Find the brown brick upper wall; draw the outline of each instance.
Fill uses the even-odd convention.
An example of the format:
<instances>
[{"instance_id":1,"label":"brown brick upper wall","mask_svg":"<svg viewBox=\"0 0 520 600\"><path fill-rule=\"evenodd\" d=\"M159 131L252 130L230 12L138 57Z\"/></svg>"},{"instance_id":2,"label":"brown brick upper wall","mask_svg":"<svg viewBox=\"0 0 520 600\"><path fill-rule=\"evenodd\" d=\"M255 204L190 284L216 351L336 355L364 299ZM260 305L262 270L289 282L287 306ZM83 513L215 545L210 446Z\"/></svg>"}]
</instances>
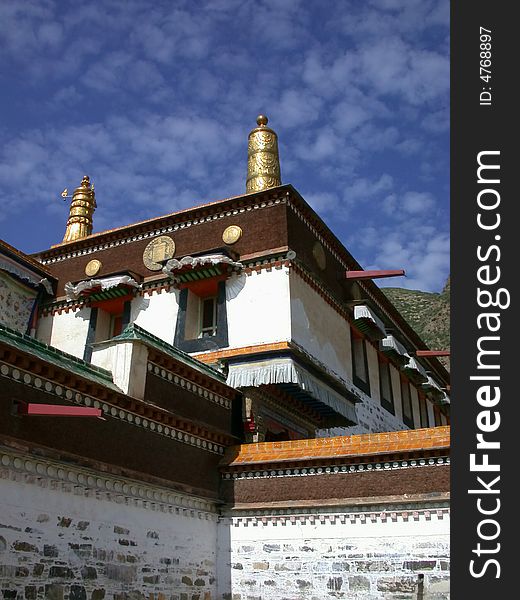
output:
<instances>
[{"instance_id":1,"label":"brown brick upper wall","mask_svg":"<svg viewBox=\"0 0 520 600\"><path fill-rule=\"evenodd\" d=\"M450 467L447 460L450 447L450 427L443 427L383 433L242 445L228 448L221 464L222 471L221 496L229 507L239 509L290 506L312 506L368 503L444 501L449 497L450 481Z\"/></svg>"},{"instance_id":2,"label":"brown brick upper wall","mask_svg":"<svg viewBox=\"0 0 520 600\"><path fill-rule=\"evenodd\" d=\"M234 480L223 480L221 488L221 498L230 506L237 508L259 507L292 506L322 506L334 504L351 504L361 501L365 503L404 502L445 500L449 497L450 481L450 468L447 464L403 469L325 474L302 477L294 476L286 477L245 478Z\"/></svg>"}]
</instances>

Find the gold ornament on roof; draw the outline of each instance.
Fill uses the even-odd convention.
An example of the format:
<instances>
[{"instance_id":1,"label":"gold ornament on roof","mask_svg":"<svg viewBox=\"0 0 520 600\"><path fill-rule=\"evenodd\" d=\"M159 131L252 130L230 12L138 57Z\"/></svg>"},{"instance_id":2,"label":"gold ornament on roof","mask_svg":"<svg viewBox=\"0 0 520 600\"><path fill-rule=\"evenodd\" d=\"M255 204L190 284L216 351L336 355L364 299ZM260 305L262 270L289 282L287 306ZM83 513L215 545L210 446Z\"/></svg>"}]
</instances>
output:
<instances>
[{"instance_id":1,"label":"gold ornament on roof","mask_svg":"<svg viewBox=\"0 0 520 600\"><path fill-rule=\"evenodd\" d=\"M65 234L62 242L68 242L80 239L92 234L93 225L93 221L92 217L96 207L96 203L94 191L94 187L90 182L89 176L85 175L83 178L80 186L74 190L70 207L70 211ZM66 188L62 193L62 197L66 198L68 193Z\"/></svg>"},{"instance_id":2,"label":"gold ornament on roof","mask_svg":"<svg viewBox=\"0 0 520 600\"><path fill-rule=\"evenodd\" d=\"M85 269L85 274L90 277L91 277L99 273L100 270L102 266L102 262L96 259L92 259L94 260L89 261L86 266Z\"/></svg>"},{"instance_id":3,"label":"gold ornament on roof","mask_svg":"<svg viewBox=\"0 0 520 600\"><path fill-rule=\"evenodd\" d=\"M224 230L222 238L225 244L230 245L234 244L239 241L242 235L242 230L239 226L235 225L231 225Z\"/></svg>"},{"instance_id":4,"label":"gold ornament on roof","mask_svg":"<svg viewBox=\"0 0 520 600\"><path fill-rule=\"evenodd\" d=\"M252 130L249 135L248 142L248 170L246 184L246 191L247 193L260 191L281 185L280 166L278 148L277 134L271 128L267 127L268 119L265 115L259 115L257 118L258 127Z\"/></svg>"},{"instance_id":5,"label":"gold ornament on roof","mask_svg":"<svg viewBox=\"0 0 520 600\"><path fill-rule=\"evenodd\" d=\"M175 242L170 236L158 236L148 243L143 253L143 262L147 269L154 271L158 271L162 269L164 265L161 263L174 257L175 251Z\"/></svg>"}]
</instances>

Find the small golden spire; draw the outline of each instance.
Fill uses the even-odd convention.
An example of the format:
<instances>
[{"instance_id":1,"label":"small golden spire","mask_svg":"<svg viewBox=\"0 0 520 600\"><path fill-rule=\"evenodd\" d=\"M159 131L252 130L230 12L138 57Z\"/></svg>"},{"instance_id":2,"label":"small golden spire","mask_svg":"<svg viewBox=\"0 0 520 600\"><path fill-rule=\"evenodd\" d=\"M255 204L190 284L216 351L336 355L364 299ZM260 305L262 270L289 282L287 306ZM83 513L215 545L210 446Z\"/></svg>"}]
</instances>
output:
<instances>
[{"instance_id":1,"label":"small golden spire","mask_svg":"<svg viewBox=\"0 0 520 600\"><path fill-rule=\"evenodd\" d=\"M93 213L96 207L96 203L94 191L94 186L90 184L89 176L85 175L83 178L80 186L74 190L70 207L70 211L65 234L63 242L74 241L92 234L93 224Z\"/></svg>"},{"instance_id":2,"label":"small golden spire","mask_svg":"<svg viewBox=\"0 0 520 600\"><path fill-rule=\"evenodd\" d=\"M246 184L246 193L255 192L281 185L280 166L278 148L277 134L271 128L267 127L268 119L265 115L259 115L257 118L258 127L252 130L249 135L248 144L248 170Z\"/></svg>"}]
</instances>

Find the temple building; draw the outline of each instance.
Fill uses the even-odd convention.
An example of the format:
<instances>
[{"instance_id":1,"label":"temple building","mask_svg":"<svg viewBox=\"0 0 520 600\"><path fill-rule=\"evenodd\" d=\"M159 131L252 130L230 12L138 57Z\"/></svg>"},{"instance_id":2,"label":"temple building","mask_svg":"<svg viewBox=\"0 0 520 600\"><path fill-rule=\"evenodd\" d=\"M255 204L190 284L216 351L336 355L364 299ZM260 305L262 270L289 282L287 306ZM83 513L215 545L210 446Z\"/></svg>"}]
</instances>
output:
<instances>
[{"instance_id":1,"label":"temple building","mask_svg":"<svg viewBox=\"0 0 520 600\"><path fill-rule=\"evenodd\" d=\"M277 136L262 114L249 135L246 193L94 234L95 191L88 175L73 192L63 241L31 257L3 242L0 246L0 441L1 463L0 588L7 598L105 599L142 598L189 600L279 598L282 578L292 590L286 598L324 598L328 592L369 594L376 599L423 589L445 595L447 569L449 441L449 377L447 371L372 280L391 272L366 272L291 184L282 184ZM394 568L368 566L382 534L398 545ZM304 546L317 550L328 545L345 558L325 557L323 571L306 562ZM376 535L359 523L368 514L381 525ZM358 552L344 554L350 534L357 540ZM419 553L420 536L428 536L427 551ZM258 526L258 537L241 529ZM287 527L281 543L277 523ZM327 525L317 535L315 522ZM341 533L328 531L336 522Z\"/></svg>"}]
</instances>

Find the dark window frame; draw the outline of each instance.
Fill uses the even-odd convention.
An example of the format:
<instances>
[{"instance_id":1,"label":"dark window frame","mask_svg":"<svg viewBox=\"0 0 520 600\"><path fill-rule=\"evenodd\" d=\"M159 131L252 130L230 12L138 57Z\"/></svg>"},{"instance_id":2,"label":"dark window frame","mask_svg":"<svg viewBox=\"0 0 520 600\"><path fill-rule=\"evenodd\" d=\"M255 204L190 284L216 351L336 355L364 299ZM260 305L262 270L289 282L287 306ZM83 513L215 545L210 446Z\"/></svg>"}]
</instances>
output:
<instances>
[{"instance_id":1,"label":"dark window frame","mask_svg":"<svg viewBox=\"0 0 520 600\"><path fill-rule=\"evenodd\" d=\"M176 324L174 340L174 345L181 350L189 353L223 348L229 346L228 337L228 329L226 299L226 281L220 281L217 285L216 321L217 323L217 330L215 335L190 339L185 338L189 288L186 287L181 290L179 296L179 307Z\"/></svg>"},{"instance_id":2,"label":"dark window frame","mask_svg":"<svg viewBox=\"0 0 520 600\"><path fill-rule=\"evenodd\" d=\"M106 341L123 332L130 322L131 308L131 300L126 300L123 304L123 311L117 315L109 313L110 315L108 337L104 340L99 341ZM98 306L92 307L90 315L86 341L83 358L86 362L90 362L92 357L93 345L96 339L96 332L98 325L98 311L103 309L102 302ZM121 330L119 333L115 334L113 329L114 317L117 317L121 319Z\"/></svg>"},{"instance_id":3,"label":"dark window frame","mask_svg":"<svg viewBox=\"0 0 520 600\"><path fill-rule=\"evenodd\" d=\"M395 405L392 382L390 362L379 358L379 381L380 399L382 407L393 415L395 415ZM383 394L383 372L386 372L388 379L388 385L390 394L390 398L385 398Z\"/></svg>"},{"instance_id":4,"label":"dark window frame","mask_svg":"<svg viewBox=\"0 0 520 600\"><path fill-rule=\"evenodd\" d=\"M413 429L415 428L414 413L412 396L411 389L411 385L409 381L405 378L401 376L401 402L402 408L403 422L409 427ZM407 389L408 393L408 399L410 410L410 416L406 415L405 406L405 395L404 390Z\"/></svg>"},{"instance_id":5,"label":"dark window frame","mask_svg":"<svg viewBox=\"0 0 520 600\"><path fill-rule=\"evenodd\" d=\"M359 335L356 335L351 329L351 346L352 362L353 382L357 387L368 395L370 395L370 376L368 364L366 344L366 339ZM366 382L357 374L356 354L355 343L361 343L363 357L364 369L366 376Z\"/></svg>"},{"instance_id":6,"label":"dark window frame","mask_svg":"<svg viewBox=\"0 0 520 600\"><path fill-rule=\"evenodd\" d=\"M429 420L428 411L427 400L426 396L422 394L418 394L419 412L420 428L429 428ZM424 415L424 420L423 418Z\"/></svg>"}]
</instances>

